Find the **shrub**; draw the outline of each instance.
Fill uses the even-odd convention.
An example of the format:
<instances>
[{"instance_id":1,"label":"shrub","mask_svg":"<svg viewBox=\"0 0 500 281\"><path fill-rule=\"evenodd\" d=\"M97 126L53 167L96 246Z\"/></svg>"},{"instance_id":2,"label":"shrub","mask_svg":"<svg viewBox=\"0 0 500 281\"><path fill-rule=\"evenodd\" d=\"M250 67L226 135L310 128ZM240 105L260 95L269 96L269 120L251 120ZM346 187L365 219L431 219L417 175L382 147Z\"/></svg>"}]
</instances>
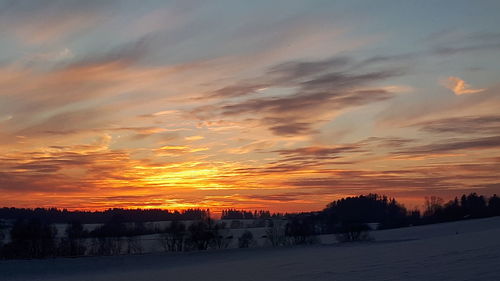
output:
<instances>
[{"instance_id":1,"label":"shrub","mask_svg":"<svg viewBox=\"0 0 500 281\"><path fill-rule=\"evenodd\" d=\"M366 241L373 240L369 234L370 228L367 224L359 223L344 223L340 228L336 236L337 240L340 242L349 242L362 241Z\"/></svg>"},{"instance_id":2,"label":"shrub","mask_svg":"<svg viewBox=\"0 0 500 281\"><path fill-rule=\"evenodd\" d=\"M251 232L247 230L238 238L238 247L241 248L248 248L255 243L252 232Z\"/></svg>"},{"instance_id":3,"label":"shrub","mask_svg":"<svg viewBox=\"0 0 500 281\"><path fill-rule=\"evenodd\" d=\"M186 234L186 226L181 222L176 221L172 221L169 226L165 228L164 232L160 235L161 239L160 241L164 250L167 251L182 251Z\"/></svg>"}]
</instances>

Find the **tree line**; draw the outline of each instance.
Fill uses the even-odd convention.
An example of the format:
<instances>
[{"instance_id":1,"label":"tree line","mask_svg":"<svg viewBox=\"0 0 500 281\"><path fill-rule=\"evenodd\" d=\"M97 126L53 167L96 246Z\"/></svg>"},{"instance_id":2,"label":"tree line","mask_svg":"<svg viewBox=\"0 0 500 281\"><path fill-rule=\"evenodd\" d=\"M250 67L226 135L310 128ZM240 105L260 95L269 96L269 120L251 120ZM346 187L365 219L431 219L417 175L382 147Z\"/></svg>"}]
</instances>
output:
<instances>
[{"instance_id":1,"label":"tree line","mask_svg":"<svg viewBox=\"0 0 500 281\"><path fill-rule=\"evenodd\" d=\"M282 216L282 214L276 213L271 214L269 211L263 210L248 211L244 210L230 209L225 209L227 210L222 210L221 215L221 219L267 219L269 218Z\"/></svg>"},{"instance_id":2,"label":"tree line","mask_svg":"<svg viewBox=\"0 0 500 281\"><path fill-rule=\"evenodd\" d=\"M9 220L13 220L31 218L36 218L42 221L53 223L66 223L72 221L79 221L84 224L93 223L104 223L109 221L114 217L118 216L122 217L125 221L134 222L163 221L180 220L195 220L203 217L210 211L202 209L188 209L180 211L175 210L173 211L161 209L132 209L114 208L101 211L90 211L72 210L52 208L24 208L4 207L0 209L0 219Z\"/></svg>"},{"instance_id":3,"label":"tree line","mask_svg":"<svg viewBox=\"0 0 500 281\"><path fill-rule=\"evenodd\" d=\"M159 241L159 246L165 251L175 252L227 248L233 238L225 222L212 219L207 211L207 214L187 223L179 220L174 220L163 226L148 226L141 222L127 223L124 218L119 215L112 217L109 221L90 230L86 229L81 222L75 221L68 223L62 236L58 236L57 228L52 224L37 218L19 219L15 221L10 230L10 242L3 244L0 238L0 258L17 259L44 258L62 256L81 256L88 255L97 256L127 254L138 254L143 252L143 247L140 236L154 234L159 237L150 240ZM252 246L252 239L245 231L239 243L241 248Z\"/></svg>"},{"instance_id":4,"label":"tree line","mask_svg":"<svg viewBox=\"0 0 500 281\"><path fill-rule=\"evenodd\" d=\"M452 221L470 218L480 218L500 215L500 198L496 194L490 197L489 198L475 193L472 193L468 195L463 194L460 198L456 197L454 199L444 203L443 199L436 197L427 197L425 201L425 208L422 219L423 223L435 223Z\"/></svg>"},{"instance_id":5,"label":"tree line","mask_svg":"<svg viewBox=\"0 0 500 281\"><path fill-rule=\"evenodd\" d=\"M423 212L417 209L409 210L402 204L398 203L395 198L389 198L383 195L371 194L344 198L330 202L323 211L288 215L287 231L286 235L293 237L300 243L306 243L312 237L319 234L335 233L339 241L346 241L367 240L371 238L366 234L371 228L370 223L377 225L377 229L386 229L410 226L454 221L473 218L482 218L494 216L500 216L500 198L496 194L490 197L472 193L463 195L459 198L457 197L445 203L443 199L435 196L426 197Z\"/></svg>"},{"instance_id":6,"label":"tree line","mask_svg":"<svg viewBox=\"0 0 500 281\"><path fill-rule=\"evenodd\" d=\"M500 215L500 198L496 195L489 197L471 193L446 202L439 197L427 197L423 210L409 210L393 198L381 195L371 194L344 198L331 202L322 211L287 214L272 214L266 211L241 211L230 209L222 212L222 220L217 221L211 218L209 210L194 209L180 212L174 211L155 212L159 210L133 210L115 209L99 212L86 212L51 209L25 209L3 208L0 219L14 221L10 228L10 242L3 243L5 223L0 220L0 258L40 258L62 256L133 254L143 252L143 245L139 237L154 234L161 250L173 252L227 248L234 239L240 249L256 246L256 239L263 238L270 246L276 246L318 243L318 235L334 233L339 241L344 242L370 239L368 232L372 223L383 229L452 221L473 218L480 218ZM251 225L265 228L265 234L259 238L247 229L234 238L232 233L233 222L240 219L252 219L258 222ZM63 214L74 220L67 221L66 228L60 236L52 222L62 220ZM111 214L108 220L91 230L85 228L83 224L91 219L102 219ZM159 215L162 221L170 216L170 223L163 226L153 226L144 223ZM84 221L72 218L71 213L77 214ZM234 220L228 226L225 220ZM48 218L51 213L59 216Z\"/></svg>"}]
</instances>

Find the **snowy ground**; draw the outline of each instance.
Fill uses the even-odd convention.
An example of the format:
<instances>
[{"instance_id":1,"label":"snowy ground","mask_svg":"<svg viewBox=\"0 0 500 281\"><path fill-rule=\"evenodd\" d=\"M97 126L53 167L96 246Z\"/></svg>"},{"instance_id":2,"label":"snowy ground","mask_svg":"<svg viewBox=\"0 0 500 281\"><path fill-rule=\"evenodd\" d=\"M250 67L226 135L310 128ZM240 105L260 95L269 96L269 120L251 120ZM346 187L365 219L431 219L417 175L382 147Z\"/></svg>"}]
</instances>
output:
<instances>
[{"instance_id":1,"label":"snowy ground","mask_svg":"<svg viewBox=\"0 0 500 281\"><path fill-rule=\"evenodd\" d=\"M219 281L272 280L474 280L500 280L500 217L373 232L376 241L362 243L321 245L286 248L263 248L242 250L236 249L216 251L172 254L152 254L132 256L104 257L88 257L84 258L14 261L0 261L0 280L80 280L84 281L93 280L113 281L124 280L146 280L150 281L163 280L215 280ZM332 237L323 237L323 242L327 241Z\"/></svg>"}]
</instances>

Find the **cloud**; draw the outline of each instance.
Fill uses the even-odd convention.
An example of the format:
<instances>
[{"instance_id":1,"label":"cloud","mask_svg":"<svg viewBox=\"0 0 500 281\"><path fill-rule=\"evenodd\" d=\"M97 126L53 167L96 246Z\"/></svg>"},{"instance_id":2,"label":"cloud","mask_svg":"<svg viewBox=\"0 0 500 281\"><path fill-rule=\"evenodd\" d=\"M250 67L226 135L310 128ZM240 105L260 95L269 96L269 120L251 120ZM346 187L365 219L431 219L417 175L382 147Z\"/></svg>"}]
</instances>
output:
<instances>
[{"instance_id":1,"label":"cloud","mask_svg":"<svg viewBox=\"0 0 500 281\"><path fill-rule=\"evenodd\" d=\"M445 46L434 48L434 52L439 55L453 55L468 52L478 51L493 50L500 50L500 43L486 43L488 44L475 45L459 47L445 47Z\"/></svg>"},{"instance_id":2,"label":"cloud","mask_svg":"<svg viewBox=\"0 0 500 281\"><path fill-rule=\"evenodd\" d=\"M432 144L410 147L404 150L396 152L395 154L407 155L424 154L435 154L444 153L452 151L487 149L496 149L500 148L500 136L492 136L488 137L476 138L462 139L451 139Z\"/></svg>"},{"instance_id":3,"label":"cloud","mask_svg":"<svg viewBox=\"0 0 500 281\"><path fill-rule=\"evenodd\" d=\"M253 152L261 152L273 146L276 143L273 141L254 141L252 142L247 144L239 147L228 149L227 150L228 153L233 154L245 154Z\"/></svg>"},{"instance_id":4,"label":"cloud","mask_svg":"<svg viewBox=\"0 0 500 281\"><path fill-rule=\"evenodd\" d=\"M431 99L427 98L419 99L399 99L394 101L387 110L382 111L377 114L377 122L379 127L387 129L390 128L406 128L414 126L416 124L428 122L432 120L455 118L460 115L463 116L488 116L497 115L500 104L499 85L495 84L489 87L479 94L467 94L463 95L458 98L454 95L441 95ZM450 124L451 128L460 124Z\"/></svg>"},{"instance_id":5,"label":"cloud","mask_svg":"<svg viewBox=\"0 0 500 281\"><path fill-rule=\"evenodd\" d=\"M366 86L372 83L383 81L389 78L403 75L403 70L394 68L377 70L351 72L343 69L352 64L352 59L345 57L335 57L319 61L293 61L282 63L269 67L265 75L253 79L253 84L246 81L220 89L214 94L221 98L219 102L195 108L192 112L202 120L209 120L215 117L222 118L237 117L251 117L276 135L285 136L309 135L315 133L318 125L332 119L341 112L350 108L387 100L393 97L396 93L380 88L370 88ZM222 99L222 97L246 97L264 86L271 90L275 88L285 87L289 90L281 94L268 95L260 97L251 97L234 101Z\"/></svg>"},{"instance_id":6,"label":"cloud","mask_svg":"<svg viewBox=\"0 0 500 281\"><path fill-rule=\"evenodd\" d=\"M50 68L33 68L28 65L9 64L0 66L0 96L3 111L6 116L13 116L8 120L0 119L1 126L0 143L9 143L18 135L29 137L45 137L49 135L67 135L100 130L117 126L123 122L129 123L133 117L126 117L133 108L141 108L143 113L144 105L167 98L164 92L167 85L171 87L170 79L182 76L181 71L189 71L191 65L159 66L150 66L138 65L138 61L144 58L148 43L143 40L132 40L131 43L98 54L94 53L69 63L62 63ZM169 118L179 111L172 109L155 112L152 117ZM135 139L139 139L159 132L141 130Z\"/></svg>"},{"instance_id":7,"label":"cloud","mask_svg":"<svg viewBox=\"0 0 500 281\"><path fill-rule=\"evenodd\" d=\"M295 204L300 203L311 203L311 200L306 200L307 197L315 194L304 192L288 192L286 193L264 194L254 194L250 195L240 196L240 200L259 201L270 203L281 203L294 202Z\"/></svg>"},{"instance_id":8,"label":"cloud","mask_svg":"<svg viewBox=\"0 0 500 281\"><path fill-rule=\"evenodd\" d=\"M156 150L158 155L180 155L189 153L193 153L208 150L208 148L200 147L202 148L195 148L187 146L179 145L166 145L168 146L163 146L157 150Z\"/></svg>"},{"instance_id":9,"label":"cloud","mask_svg":"<svg viewBox=\"0 0 500 281\"><path fill-rule=\"evenodd\" d=\"M372 192L416 192L452 190L456 188L472 189L498 182L498 159L486 161L476 155L494 155L498 150L498 91L491 85L482 94L472 95L478 89L454 80L450 89L467 95L463 97L420 95L418 88L405 96L399 94L412 89L399 83L417 83L429 59L454 54L497 48L498 37L476 38L477 42L445 42L435 49L420 45L403 50L375 34L368 37L335 21L329 12L301 13L304 6L280 13L268 9L256 16L240 5L231 6L231 11L218 9L215 18L212 10L194 3L179 11L179 6L159 3L142 10L132 3L109 4L101 1L46 1L28 3L10 2L10 6L0 6L0 33L8 42L0 69L0 187L0 202L15 202L26 206L47 205L99 208L113 207L184 206L261 206L272 209L275 203L314 204L315 209L331 196ZM391 98L397 105L385 111L404 125L390 128L371 127L372 116ZM344 39L338 36L340 25L349 33ZM433 155L440 155L427 162L413 160ZM374 50L386 50L380 55L368 55ZM408 121L405 116L413 113L419 117ZM424 139L391 138L395 135ZM12 57L23 53L20 61ZM238 18L236 25L227 24Z\"/></svg>"},{"instance_id":10,"label":"cloud","mask_svg":"<svg viewBox=\"0 0 500 281\"><path fill-rule=\"evenodd\" d=\"M322 157L335 155L334 156L344 153L355 152L361 152L365 151L360 144L351 144L350 145L328 146L313 146L290 149L277 150L273 151L276 152L283 156L290 157L295 157L299 156L304 157Z\"/></svg>"},{"instance_id":11,"label":"cloud","mask_svg":"<svg viewBox=\"0 0 500 281\"><path fill-rule=\"evenodd\" d=\"M403 74L400 70L396 69L391 69L389 70L382 70L366 73L353 74L342 72L335 72L327 73L313 79L301 83L304 89L308 90L317 89L342 89L352 87L357 87L365 85L371 82L382 81L389 78L399 76Z\"/></svg>"},{"instance_id":12,"label":"cloud","mask_svg":"<svg viewBox=\"0 0 500 281\"><path fill-rule=\"evenodd\" d=\"M446 81L443 82L444 86L452 91L457 95L473 94L482 92L486 90L487 89L472 89L470 85L460 78L458 77L449 76Z\"/></svg>"},{"instance_id":13,"label":"cloud","mask_svg":"<svg viewBox=\"0 0 500 281\"><path fill-rule=\"evenodd\" d=\"M362 170L358 169L340 170L325 170L321 176L311 177L301 177L289 180L285 183L299 189L313 189L319 193L357 194L369 192L383 193L388 195L397 194L402 197L409 196L419 196L421 197L436 193L448 196L451 193L455 193L459 190L465 192L484 188L499 180L494 176L500 171L498 166L495 162L487 161L481 161L482 163L461 164L447 163L408 167L403 167L397 170Z\"/></svg>"},{"instance_id":14,"label":"cloud","mask_svg":"<svg viewBox=\"0 0 500 281\"><path fill-rule=\"evenodd\" d=\"M53 134L62 134L75 133L101 127L110 121L102 116L109 116L107 109L95 107L90 109L68 111L53 115L45 119L43 119L31 126L25 128L18 131L17 134L29 136L30 135Z\"/></svg>"},{"instance_id":15,"label":"cloud","mask_svg":"<svg viewBox=\"0 0 500 281\"><path fill-rule=\"evenodd\" d=\"M292 86L304 79L324 72L332 68L343 68L349 65L352 59L344 56L340 56L316 61L301 61L295 60L277 64L268 68L264 76L259 77L245 81L241 81L236 84L227 86L219 89L206 96L209 98L230 98L246 96L258 93L261 89L266 89L271 86ZM207 97L201 97L202 99Z\"/></svg>"},{"instance_id":16,"label":"cloud","mask_svg":"<svg viewBox=\"0 0 500 281\"><path fill-rule=\"evenodd\" d=\"M432 34L429 38L429 41L435 45L430 51L431 54L441 55L451 55L462 54L470 52L487 51L496 51L500 50L500 33L496 32L468 32L466 33L453 31L443 31Z\"/></svg>"},{"instance_id":17,"label":"cloud","mask_svg":"<svg viewBox=\"0 0 500 281\"><path fill-rule=\"evenodd\" d=\"M273 126L269 127L269 130L273 132L276 135L285 136L306 135L314 133L318 131L312 129L313 125L313 124L305 122L297 122L293 123L285 122L288 124Z\"/></svg>"},{"instance_id":18,"label":"cloud","mask_svg":"<svg viewBox=\"0 0 500 281\"><path fill-rule=\"evenodd\" d=\"M221 115L226 117L233 116L249 115L260 116L260 123L277 135L284 136L292 136L313 133L315 126L319 123L329 120L341 111L355 106L359 106L386 100L392 98L394 94L381 89L377 90L349 91L350 90L338 91L325 89L325 92L321 91L317 92L309 92L305 91L284 97L278 97L251 99L239 103L229 104L224 104L217 108Z\"/></svg>"},{"instance_id":19,"label":"cloud","mask_svg":"<svg viewBox=\"0 0 500 281\"><path fill-rule=\"evenodd\" d=\"M465 134L483 135L488 134L497 134L500 130L500 115L487 115L483 116L480 115L474 116L452 117L420 122L410 125L416 127L423 131L434 133L442 133Z\"/></svg>"},{"instance_id":20,"label":"cloud","mask_svg":"<svg viewBox=\"0 0 500 281\"><path fill-rule=\"evenodd\" d=\"M23 64L28 64L34 67L38 64L42 65L48 63L57 63L66 61L71 59L75 57L75 54L68 48L64 48L59 50L39 53L32 55L27 56L26 58L22 59Z\"/></svg>"},{"instance_id":21,"label":"cloud","mask_svg":"<svg viewBox=\"0 0 500 281\"><path fill-rule=\"evenodd\" d=\"M5 28L5 30L12 32L20 39L31 44L41 44L55 40L61 40L66 37L79 31L85 30L100 23L105 20L115 6L115 1L78 1L70 0L68 1L37 1L20 3L17 1L3 1L0 5L0 31Z\"/></svg>"},{"instance_id":22,"label":"cloud","mask_svg":"<svg viewBox=\"0 0 500 281\"><path fill-rule=\"evenodd\" d=\"M188 136L184 138L187 141L196 141L204 139L204 136L195 135L193 136Z\"/></svg>"},{"instance_id":23,"label":"cloud","mask_svg":"<svg viewBox=\"0 0 500 281\"><path fill-rule=\"evenodd\" d=\"M19 189L32 192L77 192L87 188L87 192L93 189L98 181L104 184L120 177L123 179L132 180L131 176L126 176L127 166L133 163L124 161L125 159L130 160L127 154L122 151L108 151L109 136L104 136L89 145L55 146L40 151L6 154L2 161L1 169L3 173L0 188L13 192Z\"/></svg>"},{"instance_id":24,"label":"cloud","mask_svg":"<svg viewBox=\"0 0 500 281\"><path fill-rule=\"evenodd\" d=\"M269 75L275 79L283 82L300 80L317 74L323 73L333 68L337 71L344 68L348 66L353 62L352 58L345 56L336 56L324 60L310 61L290 61L278 64L272 67L268 70L267 75Z\"/></svg>"},{"instance_id":25,"label":"cloud","mask_svg":"<svg viewBox=\"0 0 500 281\"><path fill-rule=\"evenodd\" d=\"M86 55L77 60L63 66L64 68L75 69L86 67L99 66L109 64L120 64L126 68L138 63L142 59L146 58L151 52L151 46L153 41L153 36L149 35L123 43L110 49L106 49L87 53Z\"/></svg>"},{"instance_id":26,"label":"cloud","mask_svg":"<svg viewBox=\"0 0 500 281\"><path fill-rule=\"evenodd\" d=\"M264 84L250 84L246 85L244 84L240 84L242 85L237 85L229 86L219 89L215 91L210 95L206 98L229 98L245 96L256 93L260 90L269 86L270 85Z\"/></svg>"}]
</instances>

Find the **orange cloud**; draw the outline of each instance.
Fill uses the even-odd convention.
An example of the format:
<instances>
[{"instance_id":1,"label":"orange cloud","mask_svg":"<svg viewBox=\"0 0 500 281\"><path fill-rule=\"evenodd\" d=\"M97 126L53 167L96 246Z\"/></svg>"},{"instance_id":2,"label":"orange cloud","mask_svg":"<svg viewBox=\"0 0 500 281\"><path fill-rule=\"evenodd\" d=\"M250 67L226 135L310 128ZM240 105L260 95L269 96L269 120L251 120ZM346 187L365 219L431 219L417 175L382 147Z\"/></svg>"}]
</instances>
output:
<instances>
[{"instance_id":1,"label":"orange cloud","mask_svg":"<svg viewBox=\"0 0 500 281\"><path fill-rule=\"evenodd\" d=\"M172 155L191 153L203 151L205 151L209 149L204 147L200 148L193 148L188 146L178 145L170 145L168 146L164 146L159 149L160 154L174 154Z\"/></svg>"},{"instance_id":2,"label":"orange cloud","mask_svg":"<svg viewBox=\"0 0 500 281\"><path fill-rule=\"evenodd\" d=\"M188 141L195 141L204 139L204 137L203 136L195 135L196 136L191 136L185 137L185 140Z\"/></svg>"},{"instance_id":3,"label":"orange cloud","mask_svg":"<svg viewBox=\"0 0 500 281\"><path fill-rule=\"evenodd\" d=\"M479 93L484 91L487 90L483 88L481 89L475 89L471 88L471 86L462 79L458 77L450 76L444 83L445 87L449 89L454 92L455 95L459 95L472 94Z\"/></svg>"}]
</instances>

